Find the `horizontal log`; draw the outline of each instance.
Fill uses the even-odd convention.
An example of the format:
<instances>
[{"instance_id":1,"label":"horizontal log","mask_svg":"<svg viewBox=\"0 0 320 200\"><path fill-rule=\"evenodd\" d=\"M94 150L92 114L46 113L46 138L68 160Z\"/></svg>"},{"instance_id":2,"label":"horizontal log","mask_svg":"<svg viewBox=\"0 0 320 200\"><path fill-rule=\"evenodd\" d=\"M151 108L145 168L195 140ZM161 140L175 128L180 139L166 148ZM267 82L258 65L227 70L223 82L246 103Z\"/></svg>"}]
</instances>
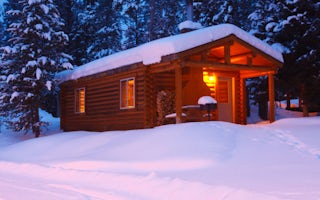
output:
<instances>
[{"instance_id":1,"label":"horizontal log","mask_svg":"<svg viewBox=\"0 0 320 200\"><path fill-rule=\"evenodd\" d=\"M186 66L199 67L207 67L212 68L215 70L234 71L248 70L255 71L265 72L268 71L275 69L271 67L259 66L253 66L255 65L249 66L245 65L231 64L226 64L215 62L194 61L193 61L186 61L184 62Z\"/></svg>"}]
</instances>

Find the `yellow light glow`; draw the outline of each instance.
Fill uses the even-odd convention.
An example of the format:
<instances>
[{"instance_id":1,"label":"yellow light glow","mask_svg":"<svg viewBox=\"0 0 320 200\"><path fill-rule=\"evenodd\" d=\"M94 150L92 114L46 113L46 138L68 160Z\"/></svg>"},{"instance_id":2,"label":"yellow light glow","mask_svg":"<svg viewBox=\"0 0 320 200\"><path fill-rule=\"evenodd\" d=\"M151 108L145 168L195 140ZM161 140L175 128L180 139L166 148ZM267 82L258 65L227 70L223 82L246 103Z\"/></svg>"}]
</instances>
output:
<instances>
[{"instance_id":1,"label":"yellow light glow","mask_svg":"<svg viewBox=\"0 0 320 200\"><path fill-rule=\"evenodd\" d=\"M210 84L211 85L216 83L216 76L214 74L210 75L204 72L203 76L203 80L207 85Z\"/></svg>"},{"instance_id":2,"label":"yellow light glow","mask_svg":"<svg viewBox=\"0 0 320 200\"><path fill-rule=\"evenodd\" d=\"M209 72L207 68L203 68L203 80L210 90L211 91L211 95L213 95L215 91L216 83L216 79L217 81L216 75L212 72L210 70Z\"/></svg>"},{"instance_id":3,"label":"yellow light glow","mask_svg":"<svg viewBox=\"0 0 320 200\"><path fill-rule=\"evenodd\" d=\"M211 83L215 82L215 76L209 76L208 80L209 78L209 82L213 82Z\"/></svg>"},{"instance_id":4,"label":"yellow light glow","mask_svg":"<svg viewBox=\"0 0 320 200\"><path fill-rule=\"evenodd\" d=\"M82 88L79 92L79 111L80 113L84 113L85 111L85 90L83 89Z\"/></svg>"}]
</instances>

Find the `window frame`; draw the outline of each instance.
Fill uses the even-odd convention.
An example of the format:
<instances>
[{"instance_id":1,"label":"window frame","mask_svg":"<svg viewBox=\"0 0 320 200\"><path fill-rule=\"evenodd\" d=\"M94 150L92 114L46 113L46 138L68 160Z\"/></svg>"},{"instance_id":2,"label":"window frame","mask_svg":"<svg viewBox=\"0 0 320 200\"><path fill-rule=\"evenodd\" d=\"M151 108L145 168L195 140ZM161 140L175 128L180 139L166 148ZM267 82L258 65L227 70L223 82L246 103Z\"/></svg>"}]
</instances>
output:
<instances>
[{"instance_id":1,"label":"window frame","mask_svg":"<svg viewBox=\"0 0 320 200\"><path fill-rule=\"evenodd\" d=\"M120 110L134 109L136 106L136 82L135 77L128 77L130 78L121 79L120 82L120 102L119 107L120 105ZM128 90L129 92L128 87L128 85L129 81L133 80L131 81L133 81L133 87L132 91L133 95L132 94L133 98L133 105L131 106L129 105ZM122 106L122 96L123 92L122 89L122 85L123 81L126 85L126 105L124 106Z\"/></svg>"},{"instance_id":2,"label":"window frame","mask_svg":"<svg viewBox=\"0 0 320 200\"><path fill-rule=\"evenodd\" d=\"M82 88L78 88L74 89L74 113L77 114L85 114L86 112L86 88L84 87L80 87ZM80 92L82 89L84 92L84 98L83 102L84 106L84 110L82 112L80 107L81 103Z\"/></svg>"}]
</instances>

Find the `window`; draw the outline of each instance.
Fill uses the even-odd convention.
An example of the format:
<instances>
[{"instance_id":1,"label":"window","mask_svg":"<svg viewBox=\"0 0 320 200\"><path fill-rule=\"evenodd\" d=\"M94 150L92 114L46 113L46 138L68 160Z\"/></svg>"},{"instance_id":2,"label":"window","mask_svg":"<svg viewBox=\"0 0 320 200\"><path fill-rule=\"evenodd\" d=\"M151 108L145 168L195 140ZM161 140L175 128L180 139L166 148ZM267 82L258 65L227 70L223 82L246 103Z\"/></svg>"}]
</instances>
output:
<instances>
[{"instance_id":1,"label":"window","mask_svg":"<svg viewBox=\"0 0 320 200\"><path fill-rule=\"evenodd\" d=\"M126 79L120 80L120 108L123 109L130 108L134 108L135 106L135 79L133 78L130 78Z\"/></svg>"},{"instance_id":2,"label":"window","mask_svg":"<svg viewBox=\"0 0 320 200\"><path fill-rule=\"evenodd\" d=\"M79 88L75 90L75 113L85 113L85 88Z\"/></svg>"}]
</instances>

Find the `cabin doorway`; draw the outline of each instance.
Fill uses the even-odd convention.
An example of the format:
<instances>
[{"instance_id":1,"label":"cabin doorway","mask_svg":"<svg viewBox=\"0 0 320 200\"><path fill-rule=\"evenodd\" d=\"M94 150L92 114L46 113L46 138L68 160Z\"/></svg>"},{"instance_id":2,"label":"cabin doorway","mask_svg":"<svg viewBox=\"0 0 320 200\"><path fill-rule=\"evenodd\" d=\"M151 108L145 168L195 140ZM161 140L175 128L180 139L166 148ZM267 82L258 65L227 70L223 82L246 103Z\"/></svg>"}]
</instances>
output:
<instances>
[{"instance_id":1,"label":"cabin doorway","mask_svg":"<svg viewBox=\"0 0 320 200\"><path fill-rule=\"evenodd\" d=\"M218 89L217 93L218 101L218 120L221 121L231 122L235 122L234 117L234 81L232 77L219 77L218 80L217 89Z\"/></svg>"}]
</instances>

